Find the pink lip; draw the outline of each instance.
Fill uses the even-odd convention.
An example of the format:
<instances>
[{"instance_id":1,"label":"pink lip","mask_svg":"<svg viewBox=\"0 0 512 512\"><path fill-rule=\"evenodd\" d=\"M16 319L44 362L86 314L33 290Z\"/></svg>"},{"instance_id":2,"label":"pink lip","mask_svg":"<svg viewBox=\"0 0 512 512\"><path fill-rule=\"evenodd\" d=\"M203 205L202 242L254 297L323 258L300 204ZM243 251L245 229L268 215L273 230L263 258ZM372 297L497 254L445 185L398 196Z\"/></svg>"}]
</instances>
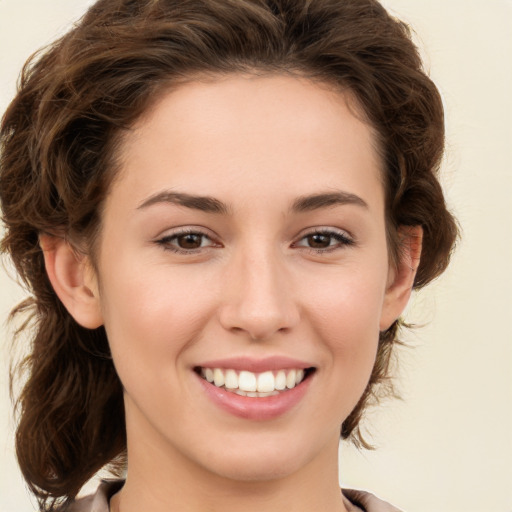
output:
<instances>
[{"instance_id":1,"label":"pink lip","mask_svg":"<svg viewBox=\"0 0 512 512\"><path fill-rule=\"evenodd\" d=\"M270 420L281 416L298 404L303 398L309 388L311 380L314 378L314 374L307 378L298 385L292 389L281 392L277 395L266 397L249 397L237 395L237 394L215 386L204 379L194 372L195 375L207 396L212 402L223 410L235 416L245 419L259 421ZM234 366L228 366L230 369ZM267 365L265 368L269 369Z\"/></svg>"},{"instance_id":2,"label":"pink lip","mask_svg":"<svg viewBox=\"0 0 512 512\"><path fill-rule=\"evenodd\" d=\"M259 359L244 357L227 358L204 362L198 365L203 368L211 368L232 369L240 371L244 370L256 373L261 373L267 371L272 371L284 369L305 369L315 366L310 363L291 358L284 356L276 356Z\"/></svg>"}]
</instances>

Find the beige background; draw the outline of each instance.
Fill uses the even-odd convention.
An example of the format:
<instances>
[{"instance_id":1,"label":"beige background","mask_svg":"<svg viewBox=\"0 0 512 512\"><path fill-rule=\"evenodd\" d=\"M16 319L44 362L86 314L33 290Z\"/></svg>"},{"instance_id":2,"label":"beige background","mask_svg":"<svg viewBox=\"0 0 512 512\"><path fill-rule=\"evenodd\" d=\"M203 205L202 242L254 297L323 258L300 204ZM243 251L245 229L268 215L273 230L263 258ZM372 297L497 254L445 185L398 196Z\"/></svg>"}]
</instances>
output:
<instances>
[{"instance_id":1,"label":"beige background","mask_svg":"<svg viewBox=\"0 0 512 512\"><path fill-rule=\"evenodd\" d=\"M405 349L401 356L401 388L404 400L384 405L370 417L372 439L379 448L374 452L360 453L350 447L342 446L341 479L343 485L368 488L410 512L512 512L512 124L512 0L386 0L385 5L413 25L434 79L443 93L447 112L448 146L443 178L448 200L463 226L463 238L447 275L416 297L408 312L408 320L428 325L406 336L413 349ZM0 111L4 110L14 93L17 74L29 54L61 33L92 2L85 0L0 0ZM0 512L27 512L36 509L25 490L12 453L13 427L7 389L7 333L4 323L8 310L23 295L1 270L0 275L0 355Z\"/></svg>"}]
</instances>

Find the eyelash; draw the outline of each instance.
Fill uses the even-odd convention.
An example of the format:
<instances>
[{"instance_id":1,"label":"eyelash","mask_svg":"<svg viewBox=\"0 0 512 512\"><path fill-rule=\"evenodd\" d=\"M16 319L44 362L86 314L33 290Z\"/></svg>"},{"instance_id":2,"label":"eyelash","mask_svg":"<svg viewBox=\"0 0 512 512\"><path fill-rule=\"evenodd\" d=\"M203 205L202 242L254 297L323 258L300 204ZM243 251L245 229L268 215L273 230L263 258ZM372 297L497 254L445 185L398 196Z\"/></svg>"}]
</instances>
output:
<instances>
[{"instance_id":1,"label":"eyelash","mask_svg":"<svg viewBox=\"0 0 512 512\"><path fill-rule=\"evenodd\" d=\"M207 247L215 247L216 245L211 238L207 234L197 230L191 229L186 229L176 232L171 235L167 235L155 241L157 244L163 247L164 250L168 250L180 254L196 254L206 247L199 247L194 249L189 249L179 248L178 246L172 245L172 242L177 240L181 237L184 237L188 235L192 235L202 237L203 240L206 239L210 240L213 243Z\"/></svg>"},{"instance_id":2,"label":"eyelash","mask_svg":"<svg viewBox=\"0 0 512 512\"><path fill-rule=\"evenodd\" d=\"M310 252L317 254L323 254L335 251L342 248L354 245L355 241L346 233L325 228L321 229L316 229L303 235L298 242L294 243L293 246L303 247ZM297 243L314 236L325 236L335 240L337 244L323 248L318 248L303 246L299 246Z\"/></svg>"},{"instance_id":3,"label":"eyelash","mask_svg":"<svg viewBox=\"0 0 512 512\"><path fill-rule=\"evenodd\" d=\"M354 240L346 233L335 231L331 229L317 229L303 235L298 241L293 243L291 247L301 247L310 252L316 254L322 254L332 252L341 248L353 245L355 244ZM209 235L200 231L192 229L184 229L171 235L167 235L157 240L156 243L165 249L179 254L196 254L206 248L220 246L220 244L216 244ZM190 249L186 249L173 245L173 241L177 241L181 237L187 236L191 235L202 238L202 240L207 239L212 243L207 246ZM299 245L300 242L314 236L324 236L336 240L337 244L323 248L316 248Z\"/></svg>"}]
</instances>

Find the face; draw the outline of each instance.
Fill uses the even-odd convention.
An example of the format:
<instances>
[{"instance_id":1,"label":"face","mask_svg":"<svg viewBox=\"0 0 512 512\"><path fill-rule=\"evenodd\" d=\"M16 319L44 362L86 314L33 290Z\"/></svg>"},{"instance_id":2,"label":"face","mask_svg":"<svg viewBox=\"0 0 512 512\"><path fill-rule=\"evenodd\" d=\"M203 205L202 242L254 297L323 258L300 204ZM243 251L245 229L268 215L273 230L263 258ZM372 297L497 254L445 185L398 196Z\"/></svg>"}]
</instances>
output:
<instances>
[{"instance_id":1,"label":"face","mask_svg":"<svg viewBox=\"0 0 512 512\"><path fill-rule=\"evenodd\" d=\"M115 365L125 389L129 460L150 461L153 468L166 459L191 470L233 479L254 480L286 476L335 458L341 424L354 408L368 381L375 359L379 334L394 318L388 295L394 275L390 268L386 243L382 175L370 127L357 118L341 94L304 79L280 76L262 77L234 76L215 81L190 83L163 96L125 138L121 152L121 171L106 201L97 264L97 294Z\"/></svg>"}]
</instances>

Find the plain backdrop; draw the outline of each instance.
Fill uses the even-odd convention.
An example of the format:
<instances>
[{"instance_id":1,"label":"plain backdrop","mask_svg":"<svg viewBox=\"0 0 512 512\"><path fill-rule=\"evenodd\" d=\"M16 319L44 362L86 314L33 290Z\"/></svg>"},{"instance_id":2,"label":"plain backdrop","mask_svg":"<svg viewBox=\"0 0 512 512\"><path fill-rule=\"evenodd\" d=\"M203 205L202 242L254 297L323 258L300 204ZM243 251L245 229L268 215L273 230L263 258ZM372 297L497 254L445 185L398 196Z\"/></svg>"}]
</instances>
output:
<instances>
[{"instance_id":1,"label":"plain backdrop","mask_svg":"<svg viewBox=\"0 0 512 512\"><path fill-rule=\"evenodd\" d=\"M401 351L399 384L403 400L390 402L372 412L366 423L378 450L362 453L349 446L341 446L341 481L342 485L369 489L409 512L512 512L512 125L512 0L385 0L386 7L413 26L429 70L442 92L446 108L448 145L443 170L443 182L451 209L457 214L464 235L446 275L415 297L407 312L407 320L424 325L406 336L409 347ZM15 83L21 66L32 52L61 34L92 3L87 0L0 0L0 112L4 111L15 92ZM8 391L8 330L5 324L9 309L24 295L1 269L0 274L0 512L28 512L36 509L24 486L13 455L13 423Z\"/></svg>"}]
</instances>

